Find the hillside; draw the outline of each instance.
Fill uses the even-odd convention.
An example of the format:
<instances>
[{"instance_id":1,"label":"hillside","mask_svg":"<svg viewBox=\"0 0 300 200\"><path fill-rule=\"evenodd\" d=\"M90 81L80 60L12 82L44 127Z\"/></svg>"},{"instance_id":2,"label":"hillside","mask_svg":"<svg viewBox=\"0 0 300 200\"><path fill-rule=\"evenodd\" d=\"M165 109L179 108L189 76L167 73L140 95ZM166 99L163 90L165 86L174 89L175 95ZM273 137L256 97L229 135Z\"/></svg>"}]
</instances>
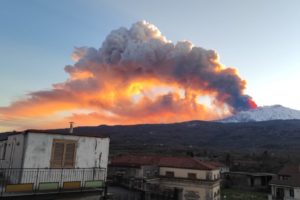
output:
<instances>
[{"instance_id":1,"label":"hillside","mask_svg":"<svg viewBox=\"0 0 300 200\"><path fill-rule=\"evenodd\" d=\"M141 125L119 126L109 126L103 125L95 127L77 127L73 133L87 133L90 135L104 134L110 136L112 145L159 145L168 146L172 148L179 147L188 147L192 146L196 147L217 149L222 150L238 150L243 151L264 149L278 151L289 151L294 152L300 150L300 120L279 120L275 121L254 122L242 123L225 123L198 121L194 121L170 124L149 124ZM67 133L69 129L62 129L53 131L61 131Z\"/></svg>"},{"instance_id":2,"label":"hillside","mask_svg":"<svg viewBox=\"0 0 300 200\"><path fill-rule=\"evenodd\" d=\"M300 120L279 120L275 121L254 122L242 123L224 123L216 122L194 121L170 124L152 124L119 126L110 126L104 125L92 127L76 127L73 134L106 135L111 138L111 147L122 146L136 146L145 145L164 146L172 149L173 148L191 147L212 149L219 150L226 150L247 151L260 150L283 151L295 152L300 151ZM59 129L55 130L48 130L69 134L67 129ZM4 133L0 135L2 139L6 134Z\"/></svg>"}]
</instances>

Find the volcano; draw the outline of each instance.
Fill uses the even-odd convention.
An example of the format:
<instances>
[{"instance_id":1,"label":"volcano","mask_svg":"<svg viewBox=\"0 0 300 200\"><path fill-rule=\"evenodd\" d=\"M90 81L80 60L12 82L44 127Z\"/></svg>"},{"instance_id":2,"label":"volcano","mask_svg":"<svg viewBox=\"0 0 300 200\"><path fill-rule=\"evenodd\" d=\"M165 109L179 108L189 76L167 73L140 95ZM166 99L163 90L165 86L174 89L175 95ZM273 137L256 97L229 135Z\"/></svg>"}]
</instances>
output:
<instances>
[{"instance_id":1,"label":"volcano","mask_svg":"<svg viewBox=\"0 0 300 200\"><path fill-rule=\"evenodd\" d=\"M220 121L226 123L233 122L237 123L238 122L250 122L259 121L280 120L285 120L300 119L300 111L285 107L281 105L274 105L270 106L266 106L258 107L256 109L252 109L247 111L242 111L232 116L226 118Z\"/></svg>"}]
</instances>

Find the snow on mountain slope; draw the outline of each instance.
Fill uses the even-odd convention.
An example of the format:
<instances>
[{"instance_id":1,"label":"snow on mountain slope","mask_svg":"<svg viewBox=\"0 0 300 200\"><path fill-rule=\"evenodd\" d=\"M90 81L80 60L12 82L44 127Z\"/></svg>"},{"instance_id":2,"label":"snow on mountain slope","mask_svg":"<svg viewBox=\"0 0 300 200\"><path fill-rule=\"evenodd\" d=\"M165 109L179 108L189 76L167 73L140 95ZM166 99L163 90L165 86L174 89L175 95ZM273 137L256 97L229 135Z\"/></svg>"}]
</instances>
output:
<instances>
[{"instance_id":1,"label":"snow on mountain slope","mask_svg":"<svg viewBox=\"0 0 300 200\"><path fill-rule=\"evenodd\" d=\"M229 122L245 122L258 121L279 120L300 119L300 111L281 106L282 105L274 105L272 106L267 106L259 107L255 109L247 111L243 111L238 113L237 114L224 119L219 121L226 123Z\"/></svg>"}]
</instances>

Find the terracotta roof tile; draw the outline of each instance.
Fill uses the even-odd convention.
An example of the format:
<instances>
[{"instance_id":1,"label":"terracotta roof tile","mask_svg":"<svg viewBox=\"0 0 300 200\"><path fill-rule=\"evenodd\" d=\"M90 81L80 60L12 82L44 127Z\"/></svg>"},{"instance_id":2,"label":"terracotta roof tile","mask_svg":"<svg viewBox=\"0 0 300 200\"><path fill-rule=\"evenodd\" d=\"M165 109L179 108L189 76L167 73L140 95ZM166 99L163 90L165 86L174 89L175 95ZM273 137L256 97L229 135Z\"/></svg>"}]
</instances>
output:
<instances>
[{"instance_id":1,"label":"terracotta roof tile","mask_svg":"<svg viewBox=\"0 0 300 200\"><path fill-rule=\"evenodd\" d=\"M188 169L209 170L217 169L218 168L204 161L201 161L195 158L189 157L176 157L168 156L146 155L123 155L113 158L110 165L117 166L139 167L145 165L157 165L161 167L185 168Z\"/></svg>"},{"instance_id":2,"label":"terracotta roof tile","mask_svg":"<svg viewBox=\"0 0 300 200\"><path fill-rule=\"evenodd\" d=\"M299 173L300 175L300 169L299 165L287 165L285 166L280 170L278 174L281 175L290 175Z\"/></svg>"},{"instance_id":3,"label":"terracotta roof tile","mask_svg":"<svg viewBox=\"0 0 300 200\"><path fill-rule=\"evenodd\" d=\"M270 184L279 185L285 186L300 187L300 174L295 174L293 175L286 180L281 180L277 178L276 179L272 179L270 182Z\"/></svg>"},{"instance_id":4,"label":"terracotta roof tile","mask_svg":"<svg viewBox=\"0 0 300 200\"><path fill-rule=\"evenodd\" d=\"M122 155L112 159L110 165L121 166L136 167L140 167L144 165L157 165L157 164L159 161L160 157L156 156L148 155Z\"/></svg>"}]
</instances>

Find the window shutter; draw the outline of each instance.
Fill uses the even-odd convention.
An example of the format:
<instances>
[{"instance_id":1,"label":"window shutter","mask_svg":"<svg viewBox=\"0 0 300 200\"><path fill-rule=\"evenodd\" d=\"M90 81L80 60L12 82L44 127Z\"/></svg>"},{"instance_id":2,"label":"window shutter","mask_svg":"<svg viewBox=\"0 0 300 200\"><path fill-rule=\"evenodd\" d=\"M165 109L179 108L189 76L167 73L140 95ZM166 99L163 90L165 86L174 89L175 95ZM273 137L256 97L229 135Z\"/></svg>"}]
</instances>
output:
<instances>
[{"instance_id":1,"label":"window shutter","mask_svg":"<svg viewBox=\"0 0 300 200\"><path fill-rule=\"evenodd\" d=\"M55 168L59 168L62 167L63 158L64 150L64 143L60 142L55 142L53 145L54 150L53 148L52 158L51 167Z\"/></svg>"},{"instance_id":2,"label":"window shutter","mask_svg":"<svg viewBox=\"0 0 300 200\"><path fill-rule=\"evenodd\" d=\"M66 143L65 150L64 165L64 167L74 167L75 161L75 152L76 144L74 143Z\"/></svg>"}]
</instances>

